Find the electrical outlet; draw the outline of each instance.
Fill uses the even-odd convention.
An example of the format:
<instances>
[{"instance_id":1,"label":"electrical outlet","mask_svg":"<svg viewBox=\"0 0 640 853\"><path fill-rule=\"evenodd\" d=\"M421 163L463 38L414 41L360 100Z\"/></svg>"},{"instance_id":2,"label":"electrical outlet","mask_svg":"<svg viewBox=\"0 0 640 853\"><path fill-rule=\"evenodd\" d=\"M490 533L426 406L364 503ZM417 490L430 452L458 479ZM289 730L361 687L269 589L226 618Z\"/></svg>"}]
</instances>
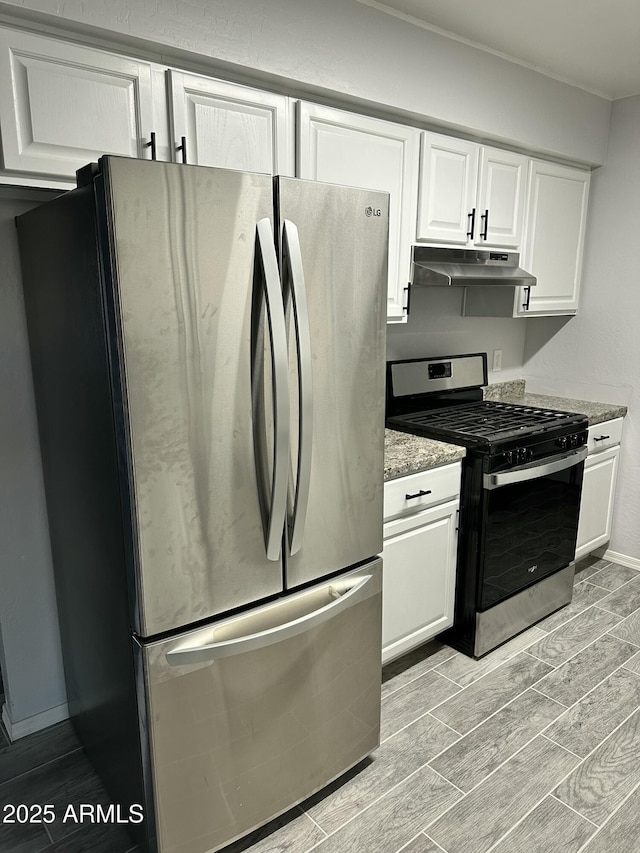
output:
<instances>
[{"instance_id":1,"label":"electrical outlet","mask_svg":"<svg viewBox=\"0 0 640 853\"><path fill-rule=\"evenodd\" d=\"M502 349L495 349L493 352L493 363L492 368L493 372L497 372L502 370Z\"/></svg>"}]
</instances>

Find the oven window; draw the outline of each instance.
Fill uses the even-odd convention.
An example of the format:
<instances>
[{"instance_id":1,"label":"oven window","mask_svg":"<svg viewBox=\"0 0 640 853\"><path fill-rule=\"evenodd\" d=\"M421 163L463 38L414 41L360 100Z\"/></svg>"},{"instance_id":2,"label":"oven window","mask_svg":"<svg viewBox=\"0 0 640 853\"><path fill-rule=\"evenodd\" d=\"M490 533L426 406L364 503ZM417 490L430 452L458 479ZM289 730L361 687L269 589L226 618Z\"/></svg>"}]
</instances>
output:
<instances>
[{"instance_id":1,"label":"oven window","mask_svg":"<svg viewBox=\"0 0 640 853\"><path fill-rule=\"evenodd\" d=\"M563 471L536 479L483 491L483 512L486 523L482 546L478 608L483 610L516 593L566 566L574 560L584 462Z\"/></svg>"}]
</instances>

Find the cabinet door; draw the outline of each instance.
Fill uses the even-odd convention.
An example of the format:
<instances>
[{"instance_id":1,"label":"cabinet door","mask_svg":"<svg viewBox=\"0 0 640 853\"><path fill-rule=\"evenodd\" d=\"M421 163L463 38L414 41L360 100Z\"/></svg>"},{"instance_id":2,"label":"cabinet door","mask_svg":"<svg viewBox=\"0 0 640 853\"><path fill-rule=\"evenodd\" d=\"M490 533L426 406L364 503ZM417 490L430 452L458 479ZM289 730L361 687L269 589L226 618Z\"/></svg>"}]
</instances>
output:
<instances>
[{"instance_id":1,"label":"cabinet door","mask_svg":"<svg viewBox=\"0 0 640 853\"><path fill-rule=\"evenodd\" d=\"M411 251L417 199L418 151L419 132L412 128L333 109L300 102L298 113L298 177L327 182L344 184L366 189L382 190L390 193L389 234L388 318L392 321L405 319L405 291L409 280Z\"/></svg>"},{"instance_id":2,"label":"cabinet door","mask_svg":"<svg viewBox=\"0 0 640 853\"><path fill-rule=\"evenodd\" d=\"M522 155L497 149L482 147L480 157L480 166L477 207L477 221L474 237L475 244L479 246L485 245L517 249L521 246L524 227L524 219L528 164L530 160Z\"/></svg>"},{"instance_id":3,"label":"cabinet door","mask_svg":"<svg viewBox=\"0 0 640 853\"><path fill-rule=\"evenodd\" d=\"M150 149L145 147L153 130L153 101L150 64L25 33L0 29L0 105L2 146L4 169L18 173L35 173L74 180L76 170L106 153L137 157L151 157Z\"/></svg>"},{"instance_id":4,"label":"cabinet door","mask_svg":"<svg viewBox=\"0 0 640 853\"><path fill-rule=\"evenodd\" d=\"M537 285L532 288L528 302L522 293L516 296L515 313L519 316L542 314L575 314L578 305L590 172L539 161L532 161L528 188L527 221L521 261L523 267L537 277Z\"/></svg>"},{"instance_id":5,"label":"cabinet door","mask_svg":"<svg viewBox=\"0 0 640 853\"><path fill-rule=\"evenodd\" d=\"M466 245L479 233L478 212L476 208L476 196L478 165L478 144L433 133L423 132L421 142L419 197L417 239L451 244Z\"/></svg>"},{"instance_id":6,"label":"cabinet door","mask_svg":"<svg viewBox=\"0 0 640 853\"><path fill-rule=\"evenodd\" d=\"M576 559L580 558L609 541L610 536L619 452L620 448L617 446L588 457L585 465L576 548Z\"/></svg>"},{"instance_id":7,"label":"cabinet door","mask_svg":"<svg viewBox=\"0 0 640 853\"><path fill-rule=\"evenodd\" d=\"M404 519L384 524L385 538L383 553L383 664L426 641L453 624L456 562L456 518L459 502L454 500Z\"/></svg>"},{"instance_id":8,"label":"cabinet door","mask_svg":"<svg viewBox=\"0 0 640 853\"><path fill-rule=\"evenodd\" d=\"M172 110L172 134L175 160L192 164L272 174L294 175L293 143L293 126L290 100L286 97L240 85L171 70L167 72ZM186 140L186 152L181 149Z\"/></svg>"}]
</instances>

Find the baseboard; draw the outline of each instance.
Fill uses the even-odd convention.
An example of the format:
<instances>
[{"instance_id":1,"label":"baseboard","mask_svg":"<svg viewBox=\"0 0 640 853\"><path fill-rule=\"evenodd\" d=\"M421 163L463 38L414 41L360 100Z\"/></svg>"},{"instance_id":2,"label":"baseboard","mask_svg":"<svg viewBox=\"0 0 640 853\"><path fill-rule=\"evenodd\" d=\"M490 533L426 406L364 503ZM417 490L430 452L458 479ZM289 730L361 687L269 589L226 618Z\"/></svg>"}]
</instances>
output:
<instances>
[{"instance_id":1,"label":"baseboard","mask_svg":"<svg viewBox=\"0 0 640 853\"><path fill-rule=\"evenodd\" d=\"M69 717L68 707L67 703L62 704L22 720L14 722L12 722L6 702L2 707L2 721L10 741L13 742L21 738L40 730L44 729Z\"/></svg>"},{"instance_id":2,"label":"baseboard","mask_svg":"<svg viewBox=\"0 0 640 853\"><path fill-rule=\"evenodd\" d=\"M603 555L603 559L605 559L619 564L628 567L635 569L640 570L640 559L609 550L606 550Z\"/></svg>"}]
</instances>

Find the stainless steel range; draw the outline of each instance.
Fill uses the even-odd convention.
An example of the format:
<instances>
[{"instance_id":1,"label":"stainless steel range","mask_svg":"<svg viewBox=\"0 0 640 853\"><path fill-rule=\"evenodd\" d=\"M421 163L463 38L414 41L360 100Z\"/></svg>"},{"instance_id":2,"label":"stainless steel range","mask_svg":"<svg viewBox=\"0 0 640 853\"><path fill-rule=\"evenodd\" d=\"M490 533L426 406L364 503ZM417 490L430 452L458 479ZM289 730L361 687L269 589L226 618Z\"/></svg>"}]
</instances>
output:
<instances>
[{"instance_id":1,"label":"stainless steel range","mask_svg":"<svg viewBox=\"0 0 640 853\"><path fill-rule=\"evenodd\" d=\"M387 363L387 427L467 447L467 455L463 463L455 616L455 620L446 640L468 655L481 656L570 601L572 596L575 552L587 435L587 416L482 399L482 386L487 384L487 353L395 361Z\"/></svg>"}]
</instances>

